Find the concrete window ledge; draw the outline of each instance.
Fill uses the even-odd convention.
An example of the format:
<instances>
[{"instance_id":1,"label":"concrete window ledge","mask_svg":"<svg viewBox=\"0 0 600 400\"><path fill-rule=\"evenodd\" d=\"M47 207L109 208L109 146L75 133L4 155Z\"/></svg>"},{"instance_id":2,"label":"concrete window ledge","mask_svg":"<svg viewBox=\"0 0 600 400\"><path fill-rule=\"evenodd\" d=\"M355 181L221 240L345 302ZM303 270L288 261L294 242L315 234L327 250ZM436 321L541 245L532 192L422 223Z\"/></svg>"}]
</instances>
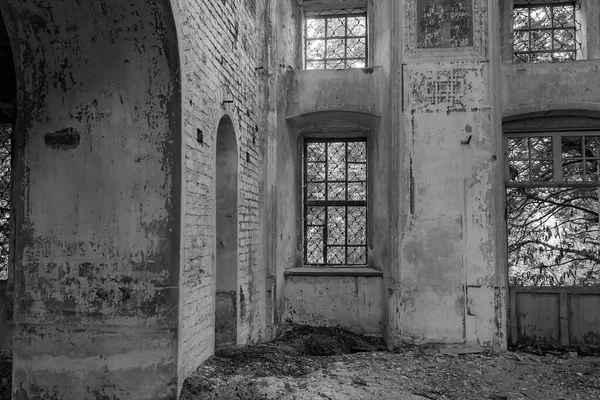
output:
<instances>
[{"instance_id":1,"label":"concrete window ledge","mask_svg":"<svg viewBox=\"0 0 600 400\"><path fill-rule=\"evenodd\" d=\"M379 270L367 267L300 267L296 268L292 268L285 271L285 276L321 276L352 277L356 276L369 277L380 277L384 274Z\"/></svg>"}]
</instances>

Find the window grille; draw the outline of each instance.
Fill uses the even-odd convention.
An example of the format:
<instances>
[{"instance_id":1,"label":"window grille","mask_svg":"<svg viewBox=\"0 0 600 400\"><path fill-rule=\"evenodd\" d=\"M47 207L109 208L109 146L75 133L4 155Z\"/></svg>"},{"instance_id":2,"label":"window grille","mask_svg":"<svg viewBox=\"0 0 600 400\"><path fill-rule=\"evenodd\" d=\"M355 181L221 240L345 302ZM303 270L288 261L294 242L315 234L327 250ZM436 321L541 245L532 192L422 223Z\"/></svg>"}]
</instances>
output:
<instances>
[{"instance_id":1,"label":"window grille","mask_svg":"<svg viewBox=\"0 0 600 400\"><path fill-rule=\"evenodd\" d=\"M577 1L545 0L522 0L515 3L513 13L513 62L562 62L572 60L576 60L581 49L581 23L577 20L576 15L580 7Z\"/></svg>"},{"instance_id":2,"label":"window grille","mask_svg":"<svg viewBox=\"0 0 600 400\"><path fill-rule=\"evenodd\" d=\"M332 69L365 68L367 61L367 19L366 8L349 9L308 12L305 15L305 69Z\"/></svg>"},{"instance_id":3,"label":"window grille","mask_svg":"<svg viewBox=\"0 0 600 400\"><path fill-rule=\"evenodd\" d=\"M367 145L366 139L351 139L347 140L333 139L324 140L306 139L304 145L304 201L305 265L363 265L367 263Z\"/></svg>"},{"instance_id":4,"label":"window grille","mask_svg":"<svg viewBox=\"0 0 600 400\"><path fill-rule=\"evenodd\" d=\"M566 183L579 183L594 186L600 186L600 133L562 132L558 133L528 134L511 134L507 136L508 166L508 176L507 185L514 186L534 184L538 186L554 186Z\"/></svg>"},{"instance_id":5,"label":"window grille","mask_svg":"<svg viewBox=\"0 0 600 400\"><path fill-rule=\"evenodd\" d=\"M10 126L0 125L0 280L8 280L9 250L10 216L11 202L11 149L12 129Z\"/></svg>"}]
</instances>

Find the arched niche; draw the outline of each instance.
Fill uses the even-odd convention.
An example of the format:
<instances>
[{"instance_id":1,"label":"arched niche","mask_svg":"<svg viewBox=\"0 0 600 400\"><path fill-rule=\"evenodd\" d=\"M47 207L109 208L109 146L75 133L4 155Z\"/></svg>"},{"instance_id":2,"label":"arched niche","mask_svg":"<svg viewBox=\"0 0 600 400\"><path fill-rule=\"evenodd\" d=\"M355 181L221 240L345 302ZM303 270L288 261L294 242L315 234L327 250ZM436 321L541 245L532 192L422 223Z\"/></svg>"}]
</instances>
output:
<instances>
[{"instance_id":1,"label":"arched niche","mask_svg":"<svg viewBox=\"0 0 600 400\"><path fill-rule=\"evenodd\" d=\"M235 345L237 341L237 284L238 262L238 156L236 136L232 122L229 116L223 116L220 121L217 130L216 161L215 165L216 197L216 266L215 270L216 288L215 321L215 347L219 348L229 345Z\"/></svg>"},{"instance_id":2,"label":"arched niche","mask_svg":"<svg viewBox=\"0 0 600 400\"><path fill-rule=\"evenodd\" d=\"M175 21L169 0L149 2L144 0L85 2L77 0L0 0L0 9L7 25L16 67L17 101L14 150L18 157L14 170L15 227L16 231L14 290L14 345L13 398L109 398L168 399L177 398L178 372L179 274L181 195L181 106L179 54Z\"/></svg>"}]
</instances>

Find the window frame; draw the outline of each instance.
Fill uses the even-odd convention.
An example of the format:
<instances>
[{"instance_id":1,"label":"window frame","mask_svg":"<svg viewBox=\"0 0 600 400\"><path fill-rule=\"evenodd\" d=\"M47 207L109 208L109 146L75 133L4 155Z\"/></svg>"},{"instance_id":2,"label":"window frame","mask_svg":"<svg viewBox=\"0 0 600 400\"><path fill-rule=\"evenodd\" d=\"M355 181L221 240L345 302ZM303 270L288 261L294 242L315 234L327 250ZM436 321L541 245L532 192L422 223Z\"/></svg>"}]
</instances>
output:
<instances>
[{"instance_id":1,"label":"window frame","mask_svg":"<svg viewBox=\"0 0 600 400\"><path fill-rule=\"evenodd\" d=\"M593 21L597 18L600 12L600 6L597 0L575 0L579 7L576 11L576 19L581 25L579 32L580 37L579 41L581 45L578 51L575 62L590 59L598 58L600 51L600 33L598 24L587 22ZM515 4L520 5L528 2L523 0L498 0L500 4L501 34L501 58L503 63L514 63L513 46L513 12ZM551 62L538 62L534 63L526 62L516 63L528 65L535 64L546 64Z\"/></svg>"},{"instance_id":2,"label":"window frame","mask_svg":"<svg viewBox=\"0 0 600 400\"><path fill-rule=\"evenodd\" d=\"M14 192L13 188L14 184L14 157L15 151L14 128L14 124L0 124L0 131L7 133L8 137L9 145L3 147L8 150L8 157L10 158L9 165L7 189L8 193L3 197L8 198L7 203L9 218L6 223L8 232L5 245L8 252L5 258L6 260L6 278L0 279L0 283L12 284L14 272L14 260L15 238Z\"/></svg>"},{"instance_id":3,"label":"window frame","mask_svg":"<svg viewBox=\"0 0 600 400\"><path fill-rule=\"evenodd\" d=\"M549 1L532 0L528 1L515 1L513 8L512 28L513 62L520 63L533 63L537 61L517 61L517 54L521 54L529 58L533 55L547 54L551 56L552 60L547 62L562 62L553 56L558 53L571 53L573 58L563 61L575 61L581 58L582 54L582 43L581 43L583 27L578 17L581 6L577 0L561 0ZM514 16L514 10L519 9L524 9L528 10L528 18L530 21L531 15L531 10L542 7L550 7L552 12L555 7L562 7L566 6L573 6L573 25L568 27L556 27L554 24L554 18L550 21L551 27L533 27L529 26L526 28L515 29ZM575 45L574 49L566 50L554 50L556 32L561 30L573 32L573 38ZM551 50L536 50L532 49L532 32L539 32L541 31L550 32L551 36ZM514 49L516 32L527 32L529 37L527 50L516 52Z\"/></svg>"},{"instance_id":4,"label":"window frame","mask_svg":"<svg viewBox=\"0 0 600 400\"><path fill-rule=\"evenodd\" d=\"M562 137L573 137L600 136L600 130L543 130L529 131L525 130L503 132L503 146L505 159L504 168L504 180L506 188L524 188L547 187L600 187L600 178L596 181L567 181L562 178ZM508 144L508 138L518 138L521 137L527 138L534 137L552 137L552 181L510 181L510 158ZM586 158L583 154L581 160L582 164ZM600 168L600 157L597 160ZM558 171L558 177L555 175ZM561 145L554 145L558 143Z\"/></svg>"},{"instance_id":5,"label":"window frame","mask_svg":"<svg viewBox=\"0 0 600 400\"><path fill-rule=\"evenodd\" d=\"M508 200L508 190L533 190L537 189L548 190L572 189L595 190L600 194L600 152L594 157L585 157L585 136L600 137L600 126L596 121L585 128L582 124L591 122L585 119L578 120L574 115L572 120L566 119L559 123L551 121L542 121L531 118L532 124L527 128L520 126L519 121L526 121L530 118L520 118L513 121L503 123L502 144L504 157L503 172L503 179L504 213L506 241L507 248L506 269L509 284L513 287L523 287L518 285L514 286L511 273L510 256L508 247L510 243L509 232L510 218ZM529 138L532 137L552 137L552 181L510 181L510 162L508 142L510 138ZM576 181L562 179L563 160L571 160L579 160L582 164L581 175L585 177L585 159L596 160L597 176L596 181L586 181L582 180ZM580 156L563 158L563 148L562 141L563 137L582 137ZM546 283L538 286L530 286L537 288L547 288ZM549 249L550 252L557 252L561 249ZM513 123L517 123L511 127L505 126ZM566 287L584 287L570 285ZM560 171L557 178L555 171ZM528 158L532 160L530 152ZM548 268L554 268L551 264ZM531 148L530 143L527 150Z\"/></svg>"},{"instance_id":6,"label":"window frame","mask_svg":"<svg viewBox=\"0 0 600 400\"><path fill-rule=\"evenodd\" d=\"M369 239L371 231L370 218L372 200L370 191L372 167L371 152L371 142L368 137L364 132L341 132L335 133L329 132L327 133L308 133L300 136L299 145L299 159L301 167L299 173L300 191L299 195L300 199L300 215L299 222L302 228L299 232L299 249L300 265L308 268L323 269L332 268L336 269L347 268L353 269L369 267L370 263L369 256ZM324 248L323 259L324 263L320 264L309 264L307 258L308 247L307 238L307 209L310 205L306 202L306 193L307 187L306 182L307 160L305 152L306 144L313 142L364 142L366 153L366 199L363 201L355 201L365 208L365 238L364 242L365 256L365 264L331 264L326 262L326 251ZM354 201L333 201L336 203L345 203L349 206L353 205ZM345 239L345 261L347 261L347 236ZM327 248L326 238L325 234L323 246Z\"/></svg>"},{"instance_id":7,"label":"window frame","mask_svg":"<svg viewBox=\"0 0 600 400\"><path fill-rule=\"evenodd\" d=\"M336 11L345 10L355 10L360 9L365 11L357 14L364 14L366 26L365 39L365 43L364 68L368 68L373 64L371 43L373 24L373 20L368 2L364 0L349 0L343 1L337 0L330 0L328 1L321 1L314 4L309 1L303 1L301 8L301 19L298 25L299 49L298 54L299 60L303 70L307 70L307 48L306 25L307 14L316 13L331 13L331 15L324 15L324 17L333 16ZM323 69L309 69L315 71L324 71L328 70L332 71L350 69L352 68L339 68L337 69L325 68ZM328 60L326 57L323 62ZM350 59L358 59L354 57ZM344 61L345 65L348 62Z\"/></svg>"}]
</instances>

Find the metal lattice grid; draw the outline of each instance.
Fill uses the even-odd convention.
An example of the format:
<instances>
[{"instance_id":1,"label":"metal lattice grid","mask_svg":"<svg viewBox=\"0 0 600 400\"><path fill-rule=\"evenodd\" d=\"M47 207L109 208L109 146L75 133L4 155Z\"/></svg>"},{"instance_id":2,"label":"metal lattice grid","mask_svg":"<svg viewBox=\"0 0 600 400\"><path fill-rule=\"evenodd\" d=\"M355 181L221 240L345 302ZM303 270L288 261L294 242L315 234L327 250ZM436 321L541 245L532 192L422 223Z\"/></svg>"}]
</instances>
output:
<instances>
[{"instance_id":1,"label":"metal lattice grid","mask_svg":"<svg viewBox=\"0 0 600 400\"><path fill-rule=\"evenodd\" d=\"M367 144L365 139L351 139L347 140L333 139L322 140L318 139L306 139L304 145L304 219L305 265L363 265L367 263Z\"/></svg>"},{"instance_id":2,"label":"metal lattice grid","mask_svg":"<svg viewBox=\"0 0 600 400\"><path fill-rule=\"evenodd\" d=\"M353 9L331 10L315 12L306 12L305 17L305 69L332 69L365 68L367 63L367 18L366 9L362 8Z\"/></svg>"},{"instance_id":3,"label":"metal lattice grid","mask_svg":"<svg viewBox=\"0 0 600 400\"><path fill-rule=\"evenodd\" d=\"M11 149L12 129L10 126L0 125L0 280L8 280L9 251L10 247L9 243L11 198Z\"/></svg>"},{"instance_id":4,"label":"metal lattice grid","mask_svg":"<svg viewBox=\"0 0 600 400\"><path fill-rule=\"evenodd\" d=\"M600 134L591 132L584 134L577 132L553 132L540 134L511 134L506 137L508 159L507 184L521 186L553 186L565 183L585 183L591 185L600 185Z\"/></svg>"},{"instance_id":5,"label":"metal lattice grid","mask_svg":"<svg viewBox=\"0 0 600 400\"><path fill-rule=\"evenodd\" d=\"M525 0L515 4L513 12L513 61L534 63L541 62L560 62L576 60L582 46L579 36L581 29L581 24L577 19L577 13L580 7L578 1L542 0Z\"/></svg>"}]
</instances>

